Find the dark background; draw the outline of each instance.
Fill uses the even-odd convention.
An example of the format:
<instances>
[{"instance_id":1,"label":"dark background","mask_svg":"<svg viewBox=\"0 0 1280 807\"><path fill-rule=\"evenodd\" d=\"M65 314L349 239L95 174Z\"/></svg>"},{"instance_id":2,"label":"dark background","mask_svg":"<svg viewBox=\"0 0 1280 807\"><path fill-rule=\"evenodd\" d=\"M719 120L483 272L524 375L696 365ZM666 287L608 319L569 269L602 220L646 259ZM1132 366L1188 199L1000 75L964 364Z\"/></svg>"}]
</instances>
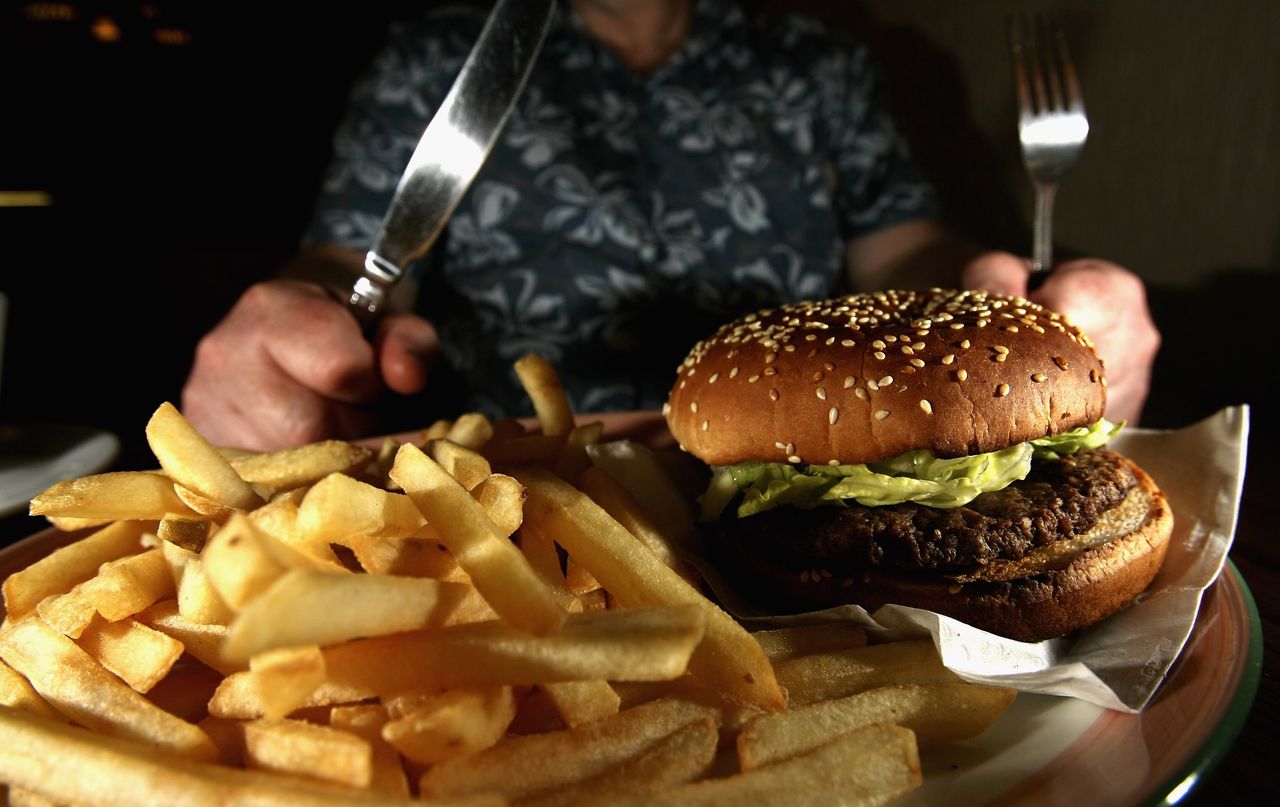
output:
<instances>
[{"instance_id":1,"label":"dark background","mask_svg":"<svg viewBox=\"0 0 1280 807\"><path fill-rule=\"evenodd\" d=\"M161 400L177 401L195 344L249 284L274 272L296 245L327 160L330 139L351 82L377 50L388 22L414 13L429 3L333 0L322 5L233 2L14 2L0 1L0 191L39 190L52 196L49 207L0 207L0 290L9 296L9 325L0 390L0 424L48 421L109 429L124 440L121 468L153 465L141 437L146 419ZM1052 7L1060 12L1081 74L1092 127L1089 146L1059 195L1056 235L1061 254L1092 254L1117 260L1145 277L1164 341L1143 426L1180 427L1233 403L1253 405L1252 454L1263 459L1275 444L1274 313L1280 257L1280 4L1268 0L1110 0L955 2L951 0L796 1L763 3L764 7L816 14L866 40L885 71L896 111L917 157L938 183L951 222L993 247L1027 251L1031 198L1017 150L1004 21L1013 9ZM1267 544L1232 553L1267 614L1275 614L1275 551ZM1276 704L1262 700L1231 766L1263 766L1273 742ZM1257 521L1275 514L1274 498L1251 471L1244 518ZM1214 780L1216 797L1246 800L1249 784L1229 773ZM43 523L18 517L3 524L0 541L35 532Z\"/></svg>"}]
</instances>

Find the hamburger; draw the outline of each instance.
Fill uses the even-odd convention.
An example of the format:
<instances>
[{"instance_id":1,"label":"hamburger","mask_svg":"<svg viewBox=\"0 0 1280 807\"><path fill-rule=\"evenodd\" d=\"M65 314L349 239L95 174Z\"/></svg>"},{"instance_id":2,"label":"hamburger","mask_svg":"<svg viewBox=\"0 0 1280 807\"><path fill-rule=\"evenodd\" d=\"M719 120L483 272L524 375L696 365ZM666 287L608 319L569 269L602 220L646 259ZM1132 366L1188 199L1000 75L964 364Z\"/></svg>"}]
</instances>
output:
<instances>
[{"instance_id":1,"label":"hamburger","mask_svg":"<svg viewBox=\"0 0 1280 807\"><path fill-rule=\"evenodd\" d=\"M1025 299L984 292L934 289L863 294L761 310L726 325L694 347L680 366L663 415L681 447L712 467L711 481L700 502L712 556L728 577L763 606L795 612L851 603L871 611L891 603L933 610L987 631L1023 641L1036 641L1084 629L1121 609L1149 585L1163 561L1173 523L1165 495L1139 466L1104 445L1121 426L1105 421L1105 367L1087 336L1060 315Z\"/></svg>"}]
</instances>

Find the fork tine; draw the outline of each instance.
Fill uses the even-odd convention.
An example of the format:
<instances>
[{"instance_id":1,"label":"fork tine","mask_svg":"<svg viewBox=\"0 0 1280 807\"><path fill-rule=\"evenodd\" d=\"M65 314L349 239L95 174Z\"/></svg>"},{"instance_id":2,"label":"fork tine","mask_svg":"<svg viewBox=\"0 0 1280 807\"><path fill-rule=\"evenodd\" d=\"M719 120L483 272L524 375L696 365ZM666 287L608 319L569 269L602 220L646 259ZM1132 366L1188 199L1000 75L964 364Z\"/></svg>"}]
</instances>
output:
<instances>
[{"instance_id":1,"label":"fork tine","mask_svg":"<svg viewBox=\"0 0 1280 807\"><path fill-rule=\"evenodd\" d=\"M1061 78L1065 95L1063 106L1066 110L1074 112L1083 112L1083 104L1082 95L1075 68L1070 56L1064 33L1059 23L1055 13L1048 18L1050 32L1053 42L1053 48L1061 68Z\"/></svg>"},{"instance_id":2,"label":"fork tine","mask_svg":"<svg viewBox=\"0 0 1280 807\"><path fill-rule=\"evenodd\" d=\"M1027 56L1026 51L1027 42L1025 28L1023 20L1016 16L1011 16L1008 20L1008 31L1014 68L1015 89L1021 118L1025 119L1034 114L1034 110L1028 76Z\"/></svg>"},{"instance_id":3,"label":"fork tine","mask_svg":"<svg viewBox=\"0 0 1280 807\"><path fill-rule=\"evenodd\" d=\"M1061 72L1057 60L1059 52L1065 50L1065 40L1056 24L1056 20L1046 13L1039 13L1035 19L1035 39L1037 43L1038 74L1045 85L1045 102L1041 107L1041 113L1061 111L1064 107L1062 82L1060 76Z\"/></svg>"}]
</instances>

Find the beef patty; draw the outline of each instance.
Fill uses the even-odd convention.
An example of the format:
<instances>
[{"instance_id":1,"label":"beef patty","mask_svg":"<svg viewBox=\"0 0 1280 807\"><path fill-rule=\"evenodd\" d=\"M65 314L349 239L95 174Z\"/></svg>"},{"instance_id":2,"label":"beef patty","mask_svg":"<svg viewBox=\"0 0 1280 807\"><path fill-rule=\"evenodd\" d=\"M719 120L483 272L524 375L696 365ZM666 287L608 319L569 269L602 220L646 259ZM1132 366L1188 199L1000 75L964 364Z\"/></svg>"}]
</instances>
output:
<instances>
[{"instance_id":1,"label":"beef patty","mask_svg":"<svg viewBox=\"0 0 1280 807\"><path fill-rule=\"evenodd\" d=\"M966 505L946 510L910 503L872 507L852 503L847 506L821 506L806 510L791 507L772 510L739 519L729 515L711 529L718 537L718 548L732 552L736 544L750 552L773 546L767 553L788 565L959 573L996 559L1016 560L1036 549L1085 532L1096 524L1100 514L1119 504L1137 482L1124 459L1108 449L1097 449L1055 460L1034 462L1028 477L999 491L983 493Z\"/></svg>"}]
</instances>

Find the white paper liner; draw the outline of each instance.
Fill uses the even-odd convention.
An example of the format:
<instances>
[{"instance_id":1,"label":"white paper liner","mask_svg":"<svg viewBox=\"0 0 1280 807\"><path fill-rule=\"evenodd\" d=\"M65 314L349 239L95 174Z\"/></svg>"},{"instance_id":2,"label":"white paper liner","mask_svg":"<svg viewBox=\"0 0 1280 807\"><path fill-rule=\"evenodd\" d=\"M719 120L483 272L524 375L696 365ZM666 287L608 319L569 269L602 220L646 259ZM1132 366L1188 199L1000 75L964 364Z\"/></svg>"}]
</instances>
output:
<instances>
[{"instance_id":1,"label":"white paper liner","mask_svg":"<svg viewBox=\"0 0 1280 807\"><path fill-rule=\"evenodd\" d=\"M885 606L869 616L860 606L846 606L793 616L773 616L753 611L727 581L704 563L693 560L724 607L751 628L848 620L861 624L875 637L887 640L931 636L946 666L970 682L1007 686L1022 691L1076 697L1106 708L1131 713L1140 711L1150 701L1193 630L1204 590L1218 578L1234 537L1245 468L1249 414L1247 404L1223 409L1197 424L1169 432L1128 427L1108 444L1140 465L1167 494L1174 514L1174 530L1164 565L1149 589L1125 610L1075 636L1028 644L993 635L931 611L894 605Z\"/></svg>"}]
</instances>

